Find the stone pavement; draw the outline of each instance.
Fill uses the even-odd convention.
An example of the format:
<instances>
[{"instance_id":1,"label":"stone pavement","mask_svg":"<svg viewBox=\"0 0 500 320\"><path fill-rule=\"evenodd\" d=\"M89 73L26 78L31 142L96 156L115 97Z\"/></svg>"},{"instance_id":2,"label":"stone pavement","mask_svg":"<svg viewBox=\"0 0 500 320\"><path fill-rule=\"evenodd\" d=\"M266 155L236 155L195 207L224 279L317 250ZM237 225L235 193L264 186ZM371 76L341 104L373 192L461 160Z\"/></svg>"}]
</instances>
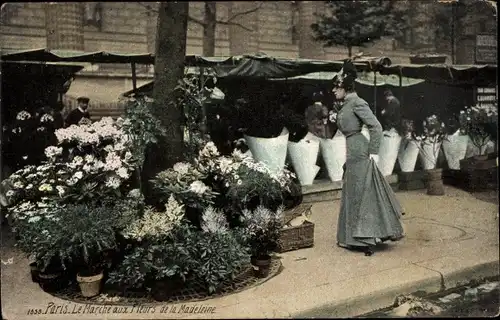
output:
<instances>
[{"instance_id":1,"label":"stone pavement","mask_svg":"<svg viewBox=\"0 0 500 320\"><path fill-rule=\"evenodd\" d=\"M421 290L434 292L478 278L499 275L499 229L497 217L498 207L495 194L476 196L461 190L446 186L444 196L427 196L424 190L397 192L397 196L407 213L403 219L407 237L399 242L386 244L371 257L366 257L361 253L351 252L335 246L336 223L339 206L338 201L316 203L313 207L312 218L315 225L315 247L281 254L284 269L280 274L261 285L233 295L184 305L215 307L215 312L209 314L161 313L161 303L156 307L154 313L64 314L27 315L29 308L40 308L44 313L49 303L68 307L70 311L79 304L57 299L44 292L35 284L31 282L27 260L7 243L2 243L2 259L5 263L12 256L14 264L2 265L1 298L4 319L118 319L253 318L316 317L346 317L358 315L392 304L396 296Z\"/></svg>"}]
</instances>

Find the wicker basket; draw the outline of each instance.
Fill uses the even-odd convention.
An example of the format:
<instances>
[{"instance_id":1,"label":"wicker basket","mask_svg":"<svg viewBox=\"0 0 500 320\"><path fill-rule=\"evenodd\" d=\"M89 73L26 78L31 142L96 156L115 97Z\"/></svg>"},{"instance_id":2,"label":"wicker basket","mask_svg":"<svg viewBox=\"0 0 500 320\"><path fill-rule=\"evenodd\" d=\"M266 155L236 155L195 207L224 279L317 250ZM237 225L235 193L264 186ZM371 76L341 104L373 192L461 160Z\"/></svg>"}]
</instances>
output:
<instances>
[{"instance_id":1,"label":"wicker basket","mask_svg":"<svg viewBox=\"0 0 500 320\"><path fill-rule=\"evenodd\" d=\"M307 221L305 221L302 225L298 226L291 226L281 229L280 244L277 252L284 252L310 247L314 245L314 223ZM294 208L285 212L284 223L286 225L292 220L296 217L309 212L310 213L312 206L311 204L302 204Z\"/></svg>"}]
</instances>

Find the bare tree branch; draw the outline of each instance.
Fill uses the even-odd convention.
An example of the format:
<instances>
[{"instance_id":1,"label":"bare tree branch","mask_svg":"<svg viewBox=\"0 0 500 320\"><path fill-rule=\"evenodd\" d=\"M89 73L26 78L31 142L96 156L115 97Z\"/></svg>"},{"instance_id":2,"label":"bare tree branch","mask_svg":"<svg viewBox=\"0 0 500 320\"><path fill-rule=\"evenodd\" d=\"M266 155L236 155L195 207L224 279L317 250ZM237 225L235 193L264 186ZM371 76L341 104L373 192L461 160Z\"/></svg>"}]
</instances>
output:
<instances>
[{"instance_id":1,"label":"bare tree branch","mask_svg":"<svg viewBox=\"0 0 500 320\"><path fill-rule=\"evenodd\" d=\"M142 2L137 2L137 3L148 11L148 12L159 13L159 11L154 9L153 8L153 7L147 4L143 4Z\"/></svg>"},{"instance_id":2,"label":"bare tree branch","mask_svg":"<svg viewBox=\"0 0 500 320\"><path fill-rule=\"evenodd\" d=\"M230 17L228 19L226 24L232 22L232 20L233 20L239 16L246 15L257 11L263 6L264 2L260 2L258 6L250 10L245 11L237 13L236 13Z\"/></svg>"},{"instance_id":3,"label":"bare tree branch","mask_svg":"<svg viewBox=\"0 0 500 320\"><path fill-rule=\"evenodd\" d=\"M254 31L254 30L243 25L239 23L234 22L224 21L217 20L216 22L217 24L226 25L235 25L240 27L248 31Z\"/></svg>"},{"instance_id":4,"label":"bare tree branch","mask_svg":"<svg viewBox=\"0 0 500 320\"><path fill-rule=\"evenodd\" d=\"M194 22L204 27L207 25L201 20L195 18L189 15L188 17L188 21Z\"/></svg>"}]
</instances>

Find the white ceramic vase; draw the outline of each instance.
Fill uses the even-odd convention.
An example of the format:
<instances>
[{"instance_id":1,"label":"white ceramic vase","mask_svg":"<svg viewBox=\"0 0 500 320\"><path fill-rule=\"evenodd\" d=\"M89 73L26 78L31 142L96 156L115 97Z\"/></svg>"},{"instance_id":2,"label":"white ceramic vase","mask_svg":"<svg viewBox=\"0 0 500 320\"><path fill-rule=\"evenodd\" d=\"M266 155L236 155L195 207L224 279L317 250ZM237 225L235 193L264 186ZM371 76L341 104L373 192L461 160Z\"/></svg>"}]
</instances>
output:
<instances>
[{"instance_id":1,"label":"white ceramic vase","mask_svg":"<svg viewBox=\"0 0 500 320\"><path fill-rule=\"evenodd\" d=\"M343 166L346 160L346 140L344 135L338 130L335 136L331 139L321 139L320 142L321 153L323 157L327 170L329 178L333 181L341 181L343 173Z\"/></svg>"},{"instance_id":2,"label":"white ceramic vase","mask_svg":"<svg viewBox=\"0 0 500 320\"><path fill-rule=\"evenodd\" d=\"M421 143L417 141L411 139L405 138L401 143L398 154L398 161L402 172L413 172L415 168L416 162L418 158Z\"/></svg>"},{"instance_id":3,"label":"white ceramic vase","mask_svg":"<svg viewBox=\"0 0 500 320\"><path fill-rule=\"evenodd\" d=\"M460 170L460 160L464 159L466 155L469 139L468 135L461 135L459 130L452 135L448 135L442 144L442 148L448 164L448 167L453 170Z\"/></svg>"},{"instance_id":4,"label":"white ceramic vase","mask_svg":"<svg viewBox=\"0 0 500 320\"><path fill-rule=\"evenodd\" d=\"M315 178L319 171L320 167L316 165L320 144L318 140L308 139L307 136L305 138L297 142L288 141L288 154L293 167L302 186L303 185L309 185L313 184Z\"/></svg>"},{"instance_id":5,"label":"white ceramic vase","mask_svg":"<svg viewBox=\"0 0 500 320\"><path fill-rule=\"evenodd\" d=\"M245 135L245 139L247 144L254 159L267 165L271 172L276 173L282 171L285 165L289 132L285 127L280 136L273 138L266 138L254 137Z\"/></svg>"},{"instance_id":6,"label":"white ceramic vase","mask_svg":"<svg viewBox=\"0 0 500 320\"><path fill-rule=\"evenodd\" d=\"M388 131L385 131L384 130L379 153L379 158L378 167L381 172L384 176L388 176L392 174L398 155L402 139L395 129L392 129Z\"/></svg>"},{"instance_id":7,"label":"white ceramic vase","mask_svg":"<svg viewBox=\"0 0 500 320\"><path fill-rule=\"evenodd\" d=\"M441 146L442 142L437 142L433 139L429 139L422 142L419 154L420 158L422 162L422 165L425 170L431 170L436 168L437 160Z\"/></svg>"}]
</instances>

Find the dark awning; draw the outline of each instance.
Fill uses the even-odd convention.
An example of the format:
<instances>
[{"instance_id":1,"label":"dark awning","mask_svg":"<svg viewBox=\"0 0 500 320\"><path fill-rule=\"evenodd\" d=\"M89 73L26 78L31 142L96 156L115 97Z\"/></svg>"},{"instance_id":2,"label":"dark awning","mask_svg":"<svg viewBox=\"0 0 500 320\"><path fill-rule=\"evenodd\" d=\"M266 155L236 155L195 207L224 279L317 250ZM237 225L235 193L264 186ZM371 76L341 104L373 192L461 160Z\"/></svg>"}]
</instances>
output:
<instances>
[{"instance_id":1,"label":"dark awning","mask_svg":"<svg viewBox=\"0 0 500 320\"><path fill-rule=\"evenodd\" d=\"M389 75L391 74L400 75L404 77L424 79L431 82L442 83L467 84L474 84L480 86L493 84L497 82L497 65L456 65L434 64L427 65L409 64L394 64L396 65L386 66L380 69L381 74Z\"/></svg>"},{"instance_id":2,"label":"dark awning","mask_svg":"<svg viewBox=\"0 0 500 320\"><path fill-rule=\"evenodd\" d=\"M341 70L344 61L312 60L314 59L291 59L270 57L264 54L250 55L244 56L243 62L231 70L223 72L218 72L218 76L221 78L240 77L265 78L271 79L276 78L287 78L317 72L337 72ZM373 60L357 61L355 64L359 71L368 71L380 67L378 58ZM387 58L380 60L386 62L391 60Z\"/></svg>"},{"instance_id":3,"label":"dark awning","mask_svg":"<svg viewBox=\"0 0 500 320\"><path fill-rule=\"evenodd\" d=\"M3 61L26 61L49 62L74 62L97 63L121 63L154 64L154 55L150 53L139 54L117 53L103 51L91 52L64 50L33 49L1 55ZM186 65L207 66L211 66L224 64L235 65L242 56L226 57L203 57L189 54L186 58Z\"/></svg>"},{"instance_id":4,"label":"dark awning","mask_svg":"<svg viewBox=\"0 0 500 320\"><path fill-rule=\"evenodd\" d=\"M26 78L34 74L38 75L53 76L60 76L62 77L71 76L78 72L84 68L84 66L79 65L50 63L44 64L25 62L19 63L21 62L1 61L2 81L10 81L12 77L24 77L26 82Z\"/></svg>"}]
</instances>

